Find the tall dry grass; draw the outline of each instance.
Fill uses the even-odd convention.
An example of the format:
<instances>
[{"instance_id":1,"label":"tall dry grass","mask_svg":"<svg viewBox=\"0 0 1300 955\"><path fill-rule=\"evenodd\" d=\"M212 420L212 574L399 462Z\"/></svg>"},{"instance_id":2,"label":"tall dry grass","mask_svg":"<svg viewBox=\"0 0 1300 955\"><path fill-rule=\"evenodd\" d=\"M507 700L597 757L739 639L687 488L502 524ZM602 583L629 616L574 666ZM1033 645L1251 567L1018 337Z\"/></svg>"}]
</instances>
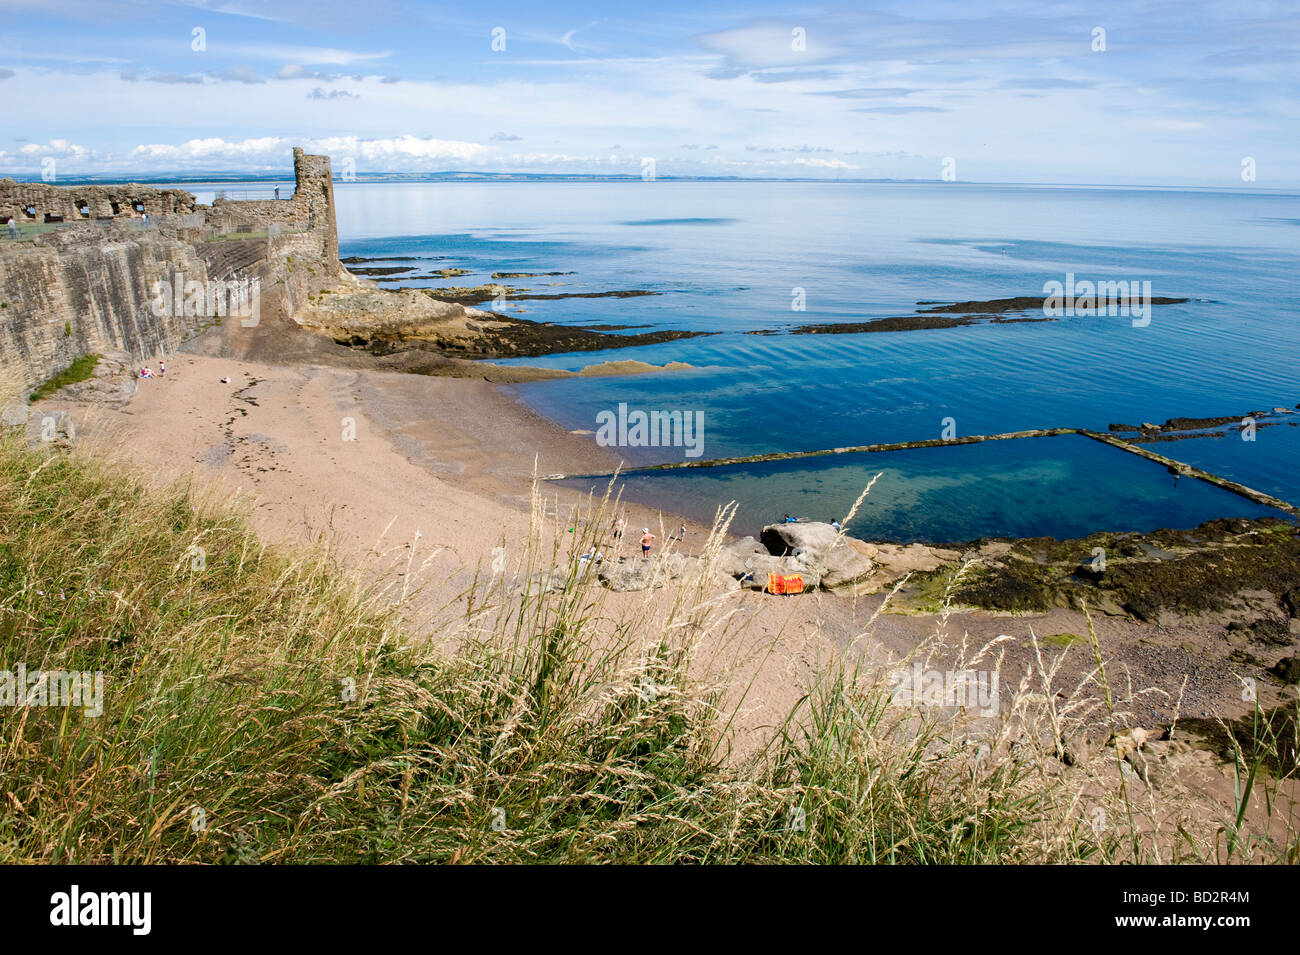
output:
<instances>
[{"instance_id":1,"label":"tall dry grass","mask_svg":"<svg viewBox=\"0 0 1300 955\"><path fill-rule=\"evenodd\" d=\"M13 433L0 438L0 667L104 672L105 713L41 706L0 707L0 861L66 863L657 862L969 863L1212 860L1223 845L1218 819L1173 790L1157 791L1117 768L1115 750L1094 743L1124 724L1125 693L1111 693L1102 662L1080 687L1057 688L1053 658L1044 650L1030 675L1003 674L997 645L967 648L952 638L947 603L930 640L890 667L868 663L869 626L853 647L819 661L814 688L752 756L736 760L727 746L744 693L720 652L743 623L714 569L732 511L723 509L699 556L667 590L647 591L632 611L614 612L583 553L602 546L615 501L606 496L568 514L534 501L534 531L504 567L481 566L454 626L438 634L419 633L402 615L416 593L367 582L323 548L296 554L263 545L237 510L182 485L158 492L102 461L35 448ZM1008 692L996 717L958 709L891 705L893 667L914 663L997 671ZM1250 829L1243 814L1226 857L1249 860L1282 858L1287 848Z\"/></svg>"}]
</instances>

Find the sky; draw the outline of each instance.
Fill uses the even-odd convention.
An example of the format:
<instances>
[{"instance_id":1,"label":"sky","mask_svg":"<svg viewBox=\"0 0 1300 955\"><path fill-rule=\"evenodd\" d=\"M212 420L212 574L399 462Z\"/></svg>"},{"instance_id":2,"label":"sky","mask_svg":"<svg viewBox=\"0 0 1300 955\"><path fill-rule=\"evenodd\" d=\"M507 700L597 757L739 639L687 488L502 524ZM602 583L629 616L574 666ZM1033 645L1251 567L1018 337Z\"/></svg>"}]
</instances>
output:
<instances>
[{"instance_id":1,"label":"sky","mask_svg":"<svg viewBox=\"0 0 1300 955\"><path fill-rule=\"evenodd\" d=\"M1132 184L1257 189L1300 188L1300 2L1005 2L915 0L837 4L704 0L414 3L401 0L112 0L0 0L0 175L33 177L48 169L60 176L289 172L295 144L364 173L468 171L686 176L949 179L992 182Z\"/></svg>"}]
</instances>

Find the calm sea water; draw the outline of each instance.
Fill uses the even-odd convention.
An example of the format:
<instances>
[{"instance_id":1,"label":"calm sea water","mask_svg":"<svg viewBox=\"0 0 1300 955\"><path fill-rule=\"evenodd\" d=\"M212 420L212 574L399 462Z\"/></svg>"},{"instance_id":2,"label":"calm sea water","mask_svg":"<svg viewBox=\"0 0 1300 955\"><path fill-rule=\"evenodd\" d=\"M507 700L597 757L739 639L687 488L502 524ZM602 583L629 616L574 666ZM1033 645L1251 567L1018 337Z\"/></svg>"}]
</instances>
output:
<instances>
[{"instance_id":1,"label":"calm sea water","mask_svg":"<svg viewBox=\"0 0 1300 955\"><path fill-rule=\"evenodd\" d=\"M718 334L630 350L550 356L520 362L574 369L609 358L689 362L691 370L622 378L577 379L516 386L521 400L570 429L595 430L597 413L618 407L704 412L704 458L938 438L948 418L958 434L1164 420L1174 416L1236 415L1300 403L1300 196L1275 193L985 186L961 184L727 183L725 182L339 184L336 189L342 255L432 257L418 266L466 268L471 274L425 285L490 283L492 271L573 273L504 282L545 293L648 289L662 294L637 298L511 302L505 310L539 321L691 329ZM649 503L707 518L718 501L741 501L740 528L749 531L787 511L820 520L844 511L874 472L885 472L855 530L866 536L956 541L997 534L1065 536L1096 530L1189 526L1212 517L1263 513L1243 499L1187 479L1175 485L1164 469L1082 439L1068 437L631 478L625 492ZM1043 283L1069 273L1091 280L1150 280L1153 295L1190 298L1185 305L1156 306L1145 328L1122 317L1072 317L1053 322L983 325L943 330L820 336L752 335L745 332L910 314L918 301L960 301L1042 294ZM1300 427L1259 428L1254 443L1231 437L1159 444L1157 450L1293 501L1300 501ZM629 464L683 460L682 448L624 448ZM803 289L805 310L792 310L796 289Z\"/></svg>"}]
</instances>

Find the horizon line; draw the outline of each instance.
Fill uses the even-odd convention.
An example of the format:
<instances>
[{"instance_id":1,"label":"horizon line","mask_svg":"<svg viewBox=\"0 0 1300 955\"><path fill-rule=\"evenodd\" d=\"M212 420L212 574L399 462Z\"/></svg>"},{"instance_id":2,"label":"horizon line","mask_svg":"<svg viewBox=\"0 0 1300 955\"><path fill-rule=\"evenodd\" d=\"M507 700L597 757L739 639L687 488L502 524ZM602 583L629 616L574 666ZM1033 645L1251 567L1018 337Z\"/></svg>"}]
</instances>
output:
<instances>
[{"instance_id":1,"label":"horizon line","mask_svg":"<svg viewBox=\"0 0 1300 955\"><path fill-rule=\"evenodd\" d=\"M387 183L402 182L413 183L479 180L609 182L673 181L684 182L785 182L863 184L911 184L1006 186L1059 188L1103 188L1157 190L1194 190L1270 194L1300 194L1300 181L1261 189L1256 185L1212 185L1100 182L1076 182L923 178L903 177L843 177L660 175L648 178L638 174L592 173L573 172L551 173L499 171L444 170L425 172L376 172L358 173L346 178L336 175L331 180L337 184ZM146 184L196 185L253 182L294 182L294 173L250 172L228 169L189 173L152 173L140 176L109 174L60 178L50 183L37 174L0 176L21 183L74 186Z\"/></svg>"}]
</instances>

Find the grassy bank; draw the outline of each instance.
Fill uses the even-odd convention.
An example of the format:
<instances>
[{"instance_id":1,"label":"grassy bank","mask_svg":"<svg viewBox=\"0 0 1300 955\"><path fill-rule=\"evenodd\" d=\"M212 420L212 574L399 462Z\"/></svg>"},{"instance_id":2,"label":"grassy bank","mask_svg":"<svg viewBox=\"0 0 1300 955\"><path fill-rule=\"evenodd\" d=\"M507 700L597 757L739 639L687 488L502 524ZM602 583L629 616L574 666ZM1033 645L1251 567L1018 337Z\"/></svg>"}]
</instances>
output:
<instances>
[{"instance_id":1,"label":"grassy bank","mask_svg":"<svg viewBox=\"0 0 1300 955\"><path fill-rule=\"evenodd\" d=\"M62 388L88 379L92 376L99 361L99 355L84 355L76 360L67 369L43 383L29 395L29 401L33 403L53 395Z\"/></svg>"},{"instance_id":2,"label":"grassy bank","mask_svg":"<svg viewBox=\"0 0 1300 955\"><path fill-rule=\"evenodd\" d=\"M499 575L482 574L452 632L417 636L403 624L401 594L367 585L322 548L306 555L279 551L260 542L235 510L184 487L147 491L130 475L93 460L27 448L12 435L0 439L0 669L103 671L103 714L57 706L0 706L0 861L268 863L359 862L1019 862L1215 860L1225 858L1219 822L1183 817L1179 801L1152 795L1119 771L1114 747L1066 761L1061 747L1123 723L1123 701L1109 694L1057 696L1048 660L1036 682L1003 681L1003 712L994 719L889 704L887 677L861 669L854 654L828 658L816 686L751 759L730 759L727 734L739 701L728 673L701 673L694 660L701 641L726 638L726 604L707 584L722 528L707 543L698 574L652 611L613 617L576 559L608 522L596 501L559 550L533 544ZM1237 859L1275 859L1283 851L1257 839L1237 838L1230 850ZM996 646L961 654L962 666L997 671Z\"/></svg>"}]
</instances>

